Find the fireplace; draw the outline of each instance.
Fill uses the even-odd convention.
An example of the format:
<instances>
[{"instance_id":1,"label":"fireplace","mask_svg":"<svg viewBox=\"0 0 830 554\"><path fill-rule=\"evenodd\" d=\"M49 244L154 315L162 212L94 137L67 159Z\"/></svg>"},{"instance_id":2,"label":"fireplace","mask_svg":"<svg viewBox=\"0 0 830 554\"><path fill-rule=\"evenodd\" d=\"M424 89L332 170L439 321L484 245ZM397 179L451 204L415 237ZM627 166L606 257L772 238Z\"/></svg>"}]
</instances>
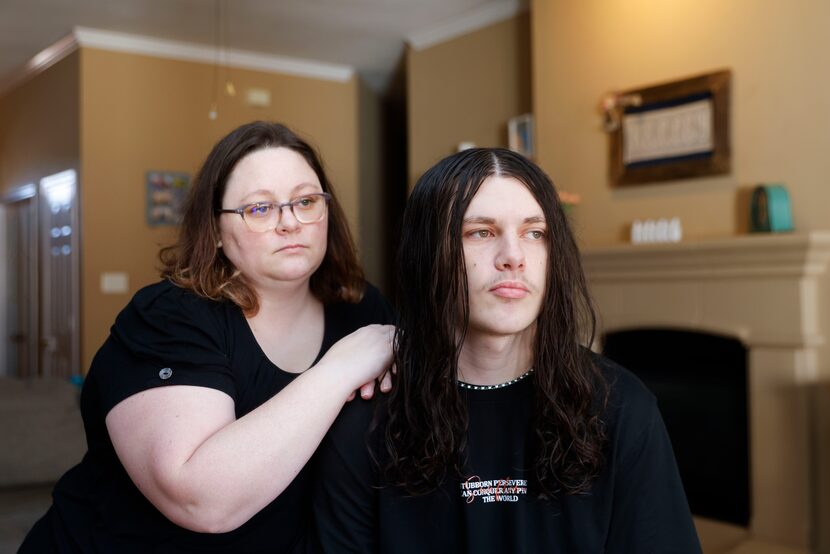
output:
<instances>
[{"instance_id":1,"label":"fireplace","mask_svg":"<svg viewBox=\"0 0 830 554\"><path fill-rule=\"evenodd\" d=\"M750 519L747 384L747 350L740 341L712 334L673 329L644 329L610 332L603 339L603 354L634 372L655 395L670 438L691 510L693 514L747 527Z\"/></svg>"},{"instance_id":2,"label":"fireplace","mask_svg":"<svg viewBox=\"0 0 830 554\"><path fill-rule=\"evenodd\" d=\"M828 482L830 442L830 429L818 428L826 418L827 402L816 402L816 392L830 376L830 351L824 339L830 332L830 231L804 234L754 235L707 241L652 245L624 245L583 250L583 263L600 318L599 337L645 329L661 331L681 330L734 340L746 349L746 404L735 401L729 409L746 410L749 464L746 526L738 519L735 528L744 529L747 544L781 545L803 552L830 547L830 532L826 523L830 514L830 486ZM736 425L736 418L725 413L725 425Z\"/></svg>"}]
</instances>

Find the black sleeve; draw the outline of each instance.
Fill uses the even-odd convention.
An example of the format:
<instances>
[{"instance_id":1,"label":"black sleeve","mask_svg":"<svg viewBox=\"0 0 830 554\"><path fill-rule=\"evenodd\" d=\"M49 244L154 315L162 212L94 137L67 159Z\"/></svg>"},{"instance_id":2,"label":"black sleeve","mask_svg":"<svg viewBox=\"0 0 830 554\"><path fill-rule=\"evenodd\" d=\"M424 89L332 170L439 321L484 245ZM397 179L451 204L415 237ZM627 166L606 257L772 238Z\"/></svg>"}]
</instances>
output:
<instances>
[{"instance_id":1,"label":"black sleeve","mask_svg":"<svg viewBox=\"0 0 830 554\"><path fill-rule=\"evenodd\" d=\"M378 515L377 486L379 482L377 467L368 446L374 443L374 436L368 433L374 410L375 402L356 399L346 405L321 444L316 455L317 478L314 485L313 507L319 541L324 553L359 552L364 553L377 551Z\"/></svg>"},{"instance_id":2,"label":"black sleeve","mask_svg":"<svg viewBox=\"0 0 830 554\"><path fill-rule=\"evenodd\" d=\"M672 554L700 553L701 549L685 495L668 435L653 396L648 392L648 396L639 408L630 411L640 412L631 417L625 417L618 423L626 428L621 430L621 436L632 437L619 444L611 526L607 541L607 552L626 552Z\"/></svg>"},{"instance_id":3,"label":"black sleeve","mask_svg":"<svg viewBox=\"0 0 830 554\"><path fill-rule=\"evenodd\" d=\"M235 382L228 354L228 330L221 317L223 310L220 303L198 297L165 281L140 290L117 318L108 339L96 355L91 366L88 382L97 388L103 416L114 406L129 396L154 387L176 385L193 385L214 388L227 394L236 400Z\"/></svg>"}]
</instances>

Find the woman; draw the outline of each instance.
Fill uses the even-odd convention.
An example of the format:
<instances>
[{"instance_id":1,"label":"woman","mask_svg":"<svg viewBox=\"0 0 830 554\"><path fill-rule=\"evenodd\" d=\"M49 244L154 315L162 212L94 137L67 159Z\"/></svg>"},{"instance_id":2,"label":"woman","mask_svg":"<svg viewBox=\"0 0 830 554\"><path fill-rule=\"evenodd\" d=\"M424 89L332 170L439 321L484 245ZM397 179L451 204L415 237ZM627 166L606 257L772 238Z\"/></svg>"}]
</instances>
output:
<instances>
[{"instance_id":1,"label":"woman","mask_svg":"<svg viewBox=\"0 0 830 554\"><path fill-rule=\"evenodd\" d=\"M255 122L236 129L214 146L193 184L177 244L161 251L163 281L140 290L116 320L110 336L93 360L80 401L89 449L82 462L65 475L55 487L53 507L32 529L20 552L71 551L96 552L278 552L304 550L309 506L306 464L342 406L358 387L366 398L390 363L393 326L370 324L391 322L391 311L376 289L365 284L342 210L314 150L288 128L278 124Z\"/></svg>"}]
</instances>

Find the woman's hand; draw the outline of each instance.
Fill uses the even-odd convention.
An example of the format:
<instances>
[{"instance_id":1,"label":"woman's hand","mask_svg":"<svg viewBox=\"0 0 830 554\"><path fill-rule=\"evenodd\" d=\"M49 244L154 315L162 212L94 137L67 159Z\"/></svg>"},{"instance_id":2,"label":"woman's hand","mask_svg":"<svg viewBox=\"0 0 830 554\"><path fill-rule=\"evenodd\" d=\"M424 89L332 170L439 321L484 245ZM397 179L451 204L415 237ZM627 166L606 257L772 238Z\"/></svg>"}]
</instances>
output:
<instances>
[{"instance_id":1,"label":"woman's hand","mask_svg":"<svg viewBox=\"0 0 830 554\"><path fill-rule=\"evenodd\" d=\"M380 381L380 391L386 393L392 389L392 375L396 373L394 364L391 368L383 373L382 377L371 381L362 385L359 389L361 397L366 400L371 399L374 393L376 381ZM357 391L353 391L346 400L349 402L355 398Z\"/></svg>"},{"instance_id":2,"label":"woman's hand","mask_svg":"<svg viewBox=\"0 0 830 554\"><path fill-rule=\"evenodd\" d=\"M392 361L393 345L395 326L374 324L363 327L341 339L333 345L316 366L333 373L337 378L346 380L352 392L347 400L354 398L355 391L359 389L362 398L367 399L373 396L376 381L380 382L381 391L386 392L391 389L391 375L390 368Z\"/></svg>"}]
</instances>

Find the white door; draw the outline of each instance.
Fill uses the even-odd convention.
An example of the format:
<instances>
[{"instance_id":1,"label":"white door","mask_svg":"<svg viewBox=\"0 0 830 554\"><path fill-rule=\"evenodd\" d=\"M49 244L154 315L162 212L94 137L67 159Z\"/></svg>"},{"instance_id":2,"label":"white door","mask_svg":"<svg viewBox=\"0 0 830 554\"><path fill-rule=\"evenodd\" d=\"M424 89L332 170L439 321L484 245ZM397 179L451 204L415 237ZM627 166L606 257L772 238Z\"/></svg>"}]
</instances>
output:
<instances>
[{"instance_id":1,"label":"white door","mask_svg":"<svg viewBox=\"0 0 830 554\"><path fill-rule=\"evenodd\" d=\"M0 377L33 377L38 375L39 332L38 327L38 306L37 189L33 184L14 189L0 200L0 258L3 262L0 271L0 339Z\"/></svg>"},{"instance_id":2,"label":"white door","mask_svg":"<svg viewBox=\"0 0 830 554\"><path fill-rule=\"evenodd\" d=\"M80 344L79 311L80 299L77 174L73 169L41 179L39 190L39 213L40 259L39 269L40 284L40 375L44 377L70 377L80 374Z\"/></svg>"}]
</instances>

